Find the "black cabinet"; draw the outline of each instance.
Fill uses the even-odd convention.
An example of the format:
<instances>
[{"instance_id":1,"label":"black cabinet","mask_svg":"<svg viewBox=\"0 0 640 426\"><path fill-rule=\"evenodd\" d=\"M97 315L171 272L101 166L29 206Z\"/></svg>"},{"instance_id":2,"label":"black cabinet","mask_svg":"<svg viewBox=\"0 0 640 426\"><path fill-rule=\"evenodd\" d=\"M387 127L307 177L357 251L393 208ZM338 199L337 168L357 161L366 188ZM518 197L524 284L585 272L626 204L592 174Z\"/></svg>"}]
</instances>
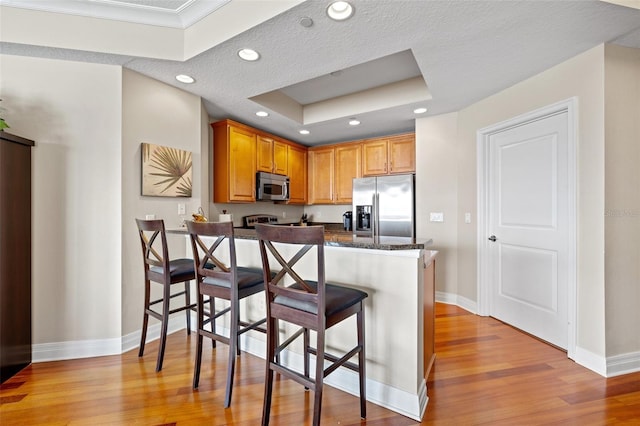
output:
<instances>
[{"instance_id":1,"label":"black cabinet","mask_svg":"<svg viewBox=\"0 0 640 426\"><path fill-rule=\"evenodd\" d=\"M0 130L0 378L3 382L31 363L32 357L31 326L31 150L35 142L5 132Z\"/></svg>"}]
</instances>

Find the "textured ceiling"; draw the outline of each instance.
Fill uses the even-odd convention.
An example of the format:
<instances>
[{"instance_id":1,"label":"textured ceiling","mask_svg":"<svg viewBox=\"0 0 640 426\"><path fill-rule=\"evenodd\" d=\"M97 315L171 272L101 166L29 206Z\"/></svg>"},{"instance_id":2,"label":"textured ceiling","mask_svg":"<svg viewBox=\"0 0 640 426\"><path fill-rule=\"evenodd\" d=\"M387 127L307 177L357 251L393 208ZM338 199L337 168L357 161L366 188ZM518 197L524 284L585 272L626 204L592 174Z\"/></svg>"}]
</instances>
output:
<instances>
[{"instance_id":1,"label":"textured ceiling","mask_svg":"<svg viewBox=\"0 0 640 426\"><path fill-rule=\"evenodd\" d=\"M413 130L415 121L414 108L422 106L430 109L424 116L456 111L600 44L612 42L631 47L640 47L640 10L598 1L424 1L354 0L355 16L344 22L333 22L325 15L327 1L309 0L184 62L45 48L14 43L2 43L2 53L115 63L201 96L212 119L232 118L307 145L313 145ZM416 72L428 89L429 97L418 90L411 93L389 92L385 99L358 100L369 104L363 109L356 97L345 97L340 105L333 104L334 114L321 121L306 122L303 114L296 118L271 110L268 118L258 118L254 112L265 108L254 100L267 93L279 93L302 105L332 101L337 96L412 77ZM244 62L236 56L238 49L250 47L260 52L261 60L251 63ZM179 84L173 77L182 73L192 75L197 81L191 85ZM346 120L355 116L362 122L361 126L349 126ZM311 18L314 24L307 28L300 24L301 18ZM312 132L305 136L298 134L303 127Z\"/></svg>"}]
</instances>

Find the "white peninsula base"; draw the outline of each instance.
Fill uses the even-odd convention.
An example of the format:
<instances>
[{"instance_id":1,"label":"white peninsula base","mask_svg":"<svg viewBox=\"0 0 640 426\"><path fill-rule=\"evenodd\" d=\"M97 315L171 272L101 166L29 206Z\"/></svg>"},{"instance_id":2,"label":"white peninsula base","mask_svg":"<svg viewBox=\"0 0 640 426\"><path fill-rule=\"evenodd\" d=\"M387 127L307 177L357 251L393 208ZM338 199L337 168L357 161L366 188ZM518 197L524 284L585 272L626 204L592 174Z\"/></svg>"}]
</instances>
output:
<instances>
[{"instance_id":1,"label":"white peninsula base","mask_svg":"<svg viewBox=\"0 0 640 426\"><path fill-rule=\"evenodd\" d=\"M432 276L436 251L421 249L399 250L383 250L343 247L325 246L325 270L327 281L360 289L368 293L369 297L365 301L365 340L367 387L367 400L418 421L422 418L428 401L425 376L432 361L433 342L425 342L425 336L433 336L433 332L425 329L425 319L428 328L433 326L433 312L428 313L428 307L433 305L433 283L428 283L425 293L425 276ZM355 343L355 318L351 318L327 330L327 347L335 354L343 353ZM237 263L242 266L262 267L257 240L236 238ZM325 383L357 396L359 392L357 374L347 369L338 369L326 378ZM260 357L265 358L265 343L263 333L252 332L243 335L241 346L243 350ZM241 310L243 316L249 319L264 317L265 299L258 294L244 301ZM293 368L302 371L301 345L283 355ZM301 262L301 272L309 271L309 275L302 278L315 279L315 269L310 264L308 268ZM192 253L187 237L188 253Z\"/></svg>"}]
</instances>

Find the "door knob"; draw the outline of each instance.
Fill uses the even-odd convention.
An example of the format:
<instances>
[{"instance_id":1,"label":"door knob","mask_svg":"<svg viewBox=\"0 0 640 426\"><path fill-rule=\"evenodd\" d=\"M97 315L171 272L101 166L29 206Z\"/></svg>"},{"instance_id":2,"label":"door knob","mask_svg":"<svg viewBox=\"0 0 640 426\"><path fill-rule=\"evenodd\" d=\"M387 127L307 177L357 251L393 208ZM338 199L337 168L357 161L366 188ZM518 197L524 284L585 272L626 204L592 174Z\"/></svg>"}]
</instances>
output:
<instances>
[{"instance_id":1,"label":"door knob","mask_svg":"<svg viewBox=\"0 0 640 426\"><path fill-rule=\"evenodd\" d=\"M493 236L488 237L488 241L489 240L493 242L495 242L497 239L495 235L491 235Z\"/></svg>"}]
</instances>

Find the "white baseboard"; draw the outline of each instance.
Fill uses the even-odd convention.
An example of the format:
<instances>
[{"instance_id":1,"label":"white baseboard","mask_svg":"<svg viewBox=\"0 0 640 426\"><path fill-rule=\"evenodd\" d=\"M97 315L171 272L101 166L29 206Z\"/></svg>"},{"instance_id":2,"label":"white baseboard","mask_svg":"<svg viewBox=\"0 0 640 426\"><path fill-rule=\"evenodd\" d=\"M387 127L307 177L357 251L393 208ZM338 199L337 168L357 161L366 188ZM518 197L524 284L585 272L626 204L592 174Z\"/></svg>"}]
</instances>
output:
<instances>
[{"instance_id":1,"label":"white baseboard","mask_svg":"<svg viewBox=\"0 0 640 426\"><path fill-rule=\"evenodd\" d=\"M418 394L410 393L371 379L366 379L366 386L367 401L391 410L417 421L420 421L426 409L428 401L426 384L423 378ZM359 397L359 384L357 372L342 368L334 371L325 379L325 384ZM243 333L241 337L241 347L243 351L263 359L266 357L265 341ZM283 362L295 371L303 372L303 355L286 350L281 355ZM313 356L310 363L310 369L315 369L315 361ZM228 335L228 330L221 328L220 332Z\"/></svg>"},{"instance_id":2,"label":"white baseboard","mask_svg":"<svg viewBox=\"0 0 640 426\"><path fill-rule=\"evenodd\" d=\"M630 353L608 357L607 360L607 373L606 377L612 377L631 373L640 372L640 352L633 353Z\"/></svg>"},{"instance_id":3,"label":"white baseboard","mask_svg":"<svg viewBox=\"0 0 640 426\"><path fill-rule=\"evenodd\" d=\"M138 347L142 331L139 330L119 338L42 344L33 345L33 363L51 361L64 360L122 354ZM367 379L367 400L417 421L421 419L426 409L428 401L426 384L423 378L418 394L413 394L374 380ZM357 372L342 368L335 371L325 380L326 384L356 396L360 395ZM243 351L263 359L266 355L265 341L244 333L241 337L241 347ZM282 351L283 360L295 370L302 371L303 365L303 359L302 355L289 351ZM185 329L185 321L183 316L178 316L170 318L168 334ZM160 335L160 323L149 325L146 342L157 340ZM224 334L228 334L228 330L220 326L218 331ZM312 357L311 368L316 368ZM192 328L197 324L193 317Z\"/></svg>"},{"instance_id":4,"label":"white baseboard","mask_svg":"<svg viewBox=\"0 0 640 426\"><path fill-rule=\"evenodd\" d=\"M472 313L477 314L477 302L456 294L449 293L445 292L436 291L435 298L436 302L455 305Z\"/></svg>"},{"instance_id":5,"label":"white baseboard","mask_svg":"<svg viewBox=\"0 0 640 426\"><path fill-rule=\"evenodd\" d=\"M587 350L578 346L576 346L574 357L574 361L580 365L591 370L604 377L606 377L606 370L607 362L606 357L601 356Z\"/></svg>"},{"instance_id":6,"label":"white baseboard","mask_svg":"<svg viewBox=\"0 0 640 426\"><path fill-rule=\"evenodd\" d=\"M576 363L586 368L591 370L604 377L612 377L625 374L640 372L640 352L631 353L613 356L607 358L595 354L583 348L576 347L575 355L573 359ZM458 306L472 313L477 314L477 304L476 302L455 294L436 291L436 301L439 302Z\"/></svg>"},{"instance_id":7,"label":"white baseboard","mask_svg":"<svg viewBox=\"0 0 640 426\"><path fill-rule=\"evenodd\" d=\"M114 355L119 355L128 351L139 347L141 335L141 329L120 338L114 338L93 340L73 341L39 344L34 344L32 348L32 362L42 362L74 359ZM170 319L168 329L168 335L185 328L185 318L182 316L176 316ZM159 339L160 335L160 323L156 323L148 327L146 342L150 342ZM192 319L192 328L195 323L195 316Z\"/></svg>"}]
</instances>

